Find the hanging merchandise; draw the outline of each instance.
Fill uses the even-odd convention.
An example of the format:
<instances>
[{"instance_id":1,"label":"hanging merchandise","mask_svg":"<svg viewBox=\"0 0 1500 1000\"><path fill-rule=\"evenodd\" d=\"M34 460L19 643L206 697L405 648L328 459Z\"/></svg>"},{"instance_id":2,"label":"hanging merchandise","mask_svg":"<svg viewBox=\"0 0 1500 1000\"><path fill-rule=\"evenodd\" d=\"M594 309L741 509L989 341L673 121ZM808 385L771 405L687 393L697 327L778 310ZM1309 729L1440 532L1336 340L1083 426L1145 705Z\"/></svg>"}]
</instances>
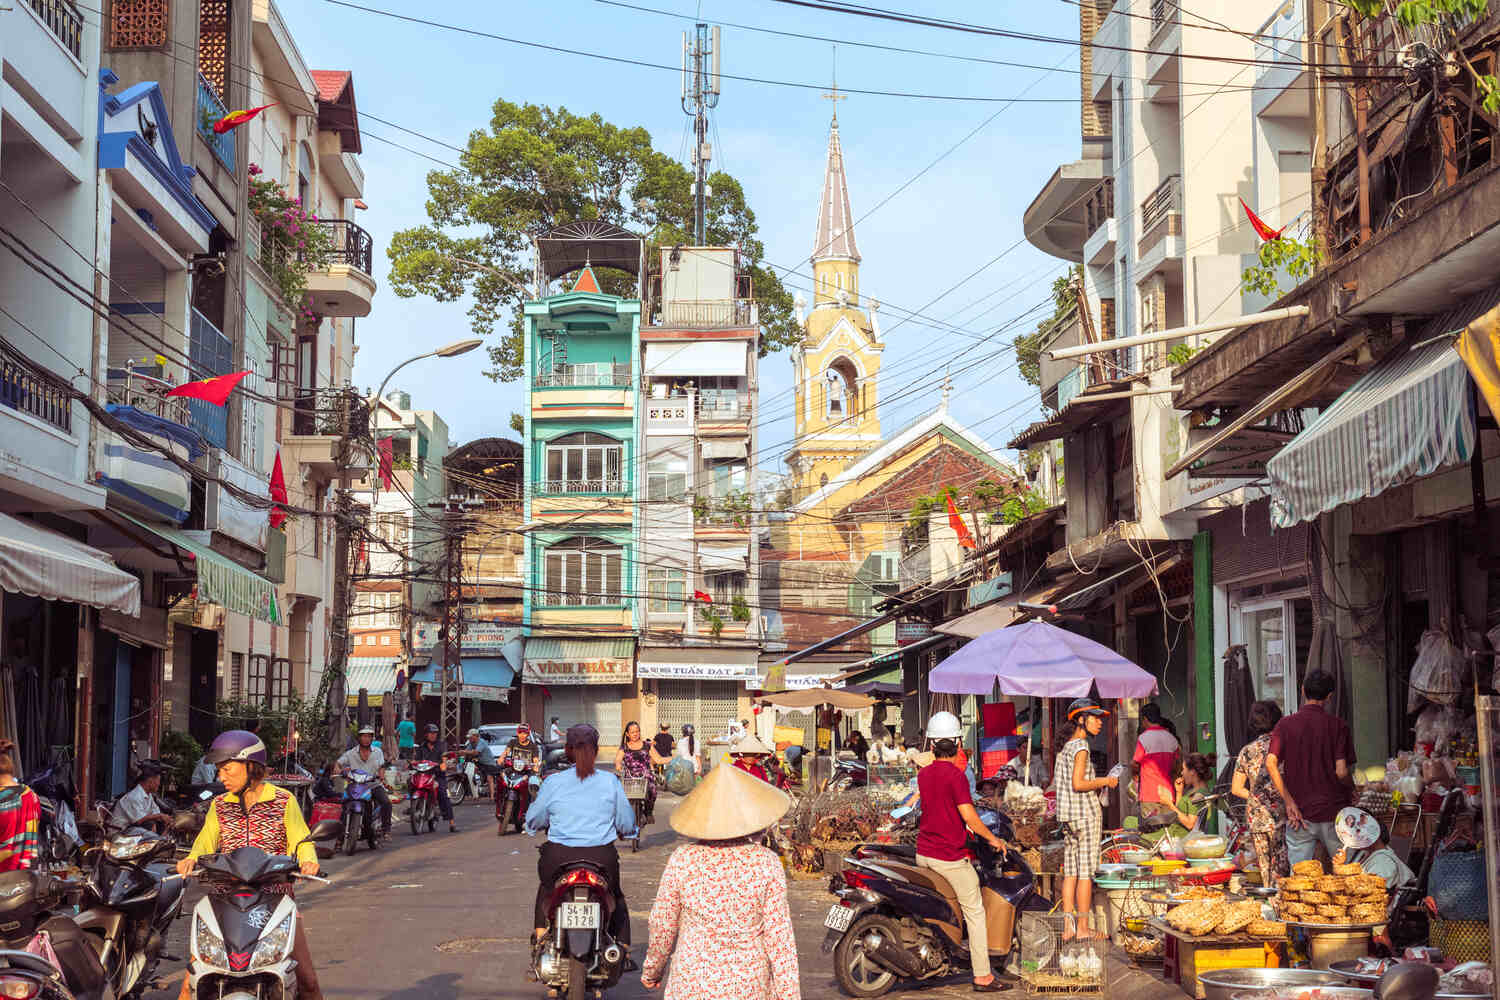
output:
<instances>
[{"instance_id":1,"label":"hanging merchandise","mask_svg":"<svg viewBox=\"0 0 1500 1000\"><path fill-rule=\"evenodd\" d=\"M1454 705L1459 698L1465 673L1465 657L1442 630L1430 629L1423 633L1417 647L1418 655L1411 673L1407 712L1415 712L1420 706L1423 698L1440 705Z\"/></svg>"}]
</instances>

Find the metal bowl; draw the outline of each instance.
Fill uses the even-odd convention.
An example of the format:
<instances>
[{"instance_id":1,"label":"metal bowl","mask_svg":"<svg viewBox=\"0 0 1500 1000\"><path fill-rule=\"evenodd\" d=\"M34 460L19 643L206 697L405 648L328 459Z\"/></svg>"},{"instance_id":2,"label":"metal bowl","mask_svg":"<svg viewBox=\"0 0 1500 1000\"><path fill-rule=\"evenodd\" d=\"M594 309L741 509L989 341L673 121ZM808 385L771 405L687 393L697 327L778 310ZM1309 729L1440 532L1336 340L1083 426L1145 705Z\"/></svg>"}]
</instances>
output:
<instances>
[{"instance_id":1,"label":"metal bowl","mask_svg":"<svg viewBox=\"0 0 1500 1000\"><path fill-rule=\"evenodd\" d=\"M1199 982L1205 993L1206 1000L1234 1000L1234 995L1240 992L1271 989L1288 989L1306 986L1342 986L1346 983L1342 976L1327 972L1299 969L1238 968L1212 970L1199 975Z\"/></svg>"},{"instance_id":2,"label":"metal bowl","mask_svg":"<svg viewBox=\"0 0 1500 1000\"><path fill-rule=\"evenodd\" d=\"M1269 987L1241 991L1232 995L1232 1000L1372 1000L1373 992L1368 989L1344 986L1299 986L1290 988L1280 987Z\"/></svg>"}]
</instances>

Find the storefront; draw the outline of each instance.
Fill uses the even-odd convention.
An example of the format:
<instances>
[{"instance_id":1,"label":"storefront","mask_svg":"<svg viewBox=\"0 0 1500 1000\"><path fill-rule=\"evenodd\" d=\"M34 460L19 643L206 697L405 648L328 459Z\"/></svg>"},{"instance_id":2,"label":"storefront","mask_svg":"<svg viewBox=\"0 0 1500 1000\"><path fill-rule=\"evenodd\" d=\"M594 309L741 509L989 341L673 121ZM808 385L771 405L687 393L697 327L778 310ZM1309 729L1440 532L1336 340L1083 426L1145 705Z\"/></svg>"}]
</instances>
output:
<instances>
[{"instance_id":1,"label":"storefront","mask_svg":"<svg viewBox=\"0 0 1500 1000\"><path fill-rule=\"evenodd\" d=\"M649 701L652 693L656 696L655 720L643 720L643 729L668 725L674 736L681 735L683 725L693 725L700 740L705 743L723 736L731 724L750 714L746 685L757 678L757 653L754 649L670 648L648 647L641 650L636 672Z\"/></svg>"},{"instance_id":2,"label":"storefront","mask_svg":"<svg viewBox=\"0 0 1500 1000\"><path fill-rule=\"evenodd\" d=\"M623 727L622 702L634 696L634 640L629 638L572 638L533 636L525 644L523 683L544 687L545 708L542 713L548 721L555 716L563 728L576 724L590 724L599 732L602 745L615 746Z\"/></svg>"}]
</instances>

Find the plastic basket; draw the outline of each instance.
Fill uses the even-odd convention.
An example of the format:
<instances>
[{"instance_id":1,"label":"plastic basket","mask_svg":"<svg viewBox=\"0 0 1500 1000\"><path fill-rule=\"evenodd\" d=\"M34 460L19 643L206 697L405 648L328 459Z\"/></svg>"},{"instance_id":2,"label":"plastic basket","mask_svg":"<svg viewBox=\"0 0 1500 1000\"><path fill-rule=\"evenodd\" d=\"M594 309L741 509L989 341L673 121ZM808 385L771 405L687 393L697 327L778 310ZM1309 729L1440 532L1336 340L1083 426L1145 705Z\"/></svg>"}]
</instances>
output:
<instances>
[{"instance_id":1,"label":"plastic basket","mask_svg":"<svg viewBox=\"0 0 1500 1000\"><path fill-rule=\"evenodd\" d=\"M625 777L621 779L627 799L645 799L647 795L647 779L643 777Z\"/></svg>"}]
</instances>

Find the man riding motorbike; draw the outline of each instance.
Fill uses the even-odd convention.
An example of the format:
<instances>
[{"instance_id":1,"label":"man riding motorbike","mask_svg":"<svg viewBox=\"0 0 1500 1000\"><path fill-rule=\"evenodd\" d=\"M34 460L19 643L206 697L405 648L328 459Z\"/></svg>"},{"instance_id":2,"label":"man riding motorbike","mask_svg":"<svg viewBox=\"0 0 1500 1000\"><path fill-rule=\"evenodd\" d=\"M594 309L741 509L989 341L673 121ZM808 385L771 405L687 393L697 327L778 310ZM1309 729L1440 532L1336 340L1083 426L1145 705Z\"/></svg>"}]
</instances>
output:
<instances>
[{"instance_id":1,"label":"man riding motorbike","mask_svg":"<svg viewBox=\"0 0 1500 1000\"><path fill-rule=\"evenodd\" d=\"M414 759L418 761L431 761L438 765L440 771L445 772L448 766L444 758L447 750L446 744L438 738L439 730L436 724L429 723L426 727L423 740L416 749ZM446 776L442 775L437 782L437 797L440 814L449 824L450 832L458 832L446 785Z\"/></svg>"},{"instance_id":2,"label":"man riding motorbike","mask_svg":"<svg viewBox=\"0 0 1500 1000\"><path fill-rule=\"evenodd\" d=\"M371 786L371 797L379 805L382 836L388 836L391 828L392 807L381 772L387 764L382 749L374 745L375 729L367 724L358 730L357 745L344 753L337 761L338 770L346 777L353 771L364 771L378 780Z\"/></svg>"},{"instance_id":3,"label":"man riding motorbike","mask_svg":"<svg viewBox=\"0 0 1500 1000\"><path fill-rule=\"evenodd\" d=\"M477 728L471 728L466 735L466 742L458 752L459 758L468 758L474 761L477 775L487 786L493 801L495 794L495 780L500 771L493 751L490 745L482 739ZM476 787L475 794L479 791Z\"/></svg>"},{"instance_id":4,"label":"man riding motorbike","mask_svg":"<svg viewBox=\"0 0 1500 1000\"><path fill-rule=\"evenodd\" d=\"M615 845L616 838L633 838L637 833L634 810L618 778L595 767L598 750L598 732L589 724L571 726L566 732L566 752L575 767L555 774L543 783L537 797L528 810L524 824L529 834L548 830L548 840L541 845L538 865L539 885L535 901L534 926L537 941L546 935L548 898L559 873L567 863L577 860L592 862L601 868L616 900L608 929L616 942L627 951L626 970L637 967L629 960L630 922L620 880L619 858Z\"/></svg>"},{"instance_id":5,"label":"man riding motorbike","mask_svg":"<svg viewBox=\"0 0 1500 1000\"><path fill-rule=\"evenodd\" d=\"M206 758L217 765L217 777L227 791L213 799L204 824L188 855L176 865L179 874L189 875L201 855L228 851L247 846L255 846L273 855L284 855L294 850L303 874L316 875L320 869L313 842L305 840L310 833L294 795L265 781L268 755L265 744L253 733L233 729L218 736L210 746ZM309 1000L323 1000L306 937L304 919L298 919L291 955L295 960L299 994ZM189 1000L189 977L184 975L180 1000Z\"/></svg>"}]
</instances>

